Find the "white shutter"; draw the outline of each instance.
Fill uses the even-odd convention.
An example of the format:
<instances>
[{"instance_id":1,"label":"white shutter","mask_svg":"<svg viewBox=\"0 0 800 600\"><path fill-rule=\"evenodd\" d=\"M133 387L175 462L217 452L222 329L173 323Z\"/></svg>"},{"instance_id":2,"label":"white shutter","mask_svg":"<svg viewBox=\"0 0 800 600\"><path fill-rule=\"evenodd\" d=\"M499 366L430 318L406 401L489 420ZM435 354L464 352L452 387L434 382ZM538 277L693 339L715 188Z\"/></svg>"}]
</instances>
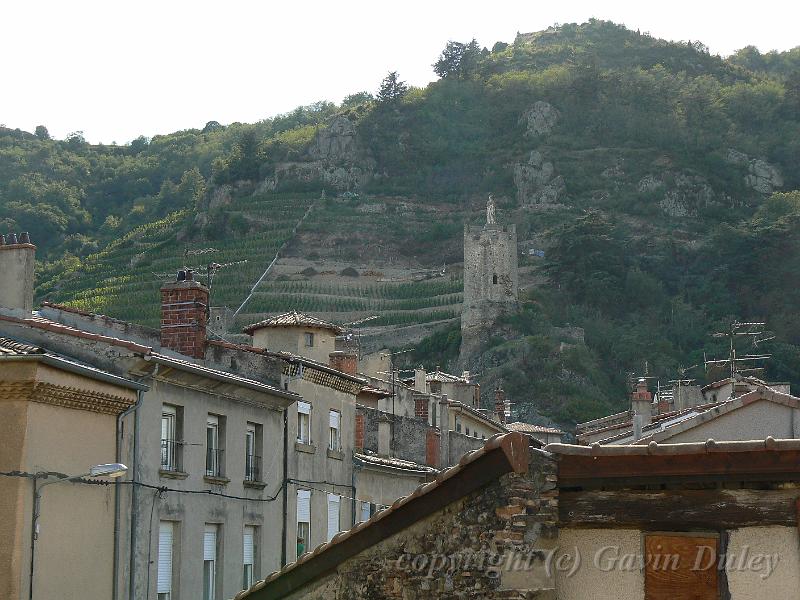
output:
<instances>
[{"instance_id":1,"label":"white shutter","mask_svg":"<svg viewBox=\"0 0 800 600\"><path fill-rule=\"evenodd\" d=\"M330 410L330 427L335 429L339 429L340 425L340 413L337 411Z\"/></svg>"},{"instance_id":2,"label":"white shutter","mask_svg":"<svg viewBox=\"0 0 800 600\"><path fill-rule=\"evenodd\" d=\"M254 565L254 548L255 528L252 526L244 526L243 543L243 565Z\"/></svg>"},{"instance_id":3,"label":"white shutter","mask_svg":"<svg viewBox=\"0 0 800 600\"><path fill-rule=\"evenodd\" d=\"M310 523L310 502L311 490L297 490L297 521Z\"/></svg>"},{"instance_id":4,"label":"white shutter","mask_svg":"<svg viewBox=\"0 0 800 600\"><path fill-rule=\"evenodd\" d=\"M297 401L297 409L298 413L309 414L310 414L311 408L311 404L306 402L301 401Z\"/></svg>"},{"instance_id":5,"label":"white shutter","mask_svg":"<svg viewBox=\"0 0 800 600\"><path fill-rule=\"evenodd\" d=\"M360 518L361 522L366 522L370 517L370 502L366 501L361 501L361 516Z\"/></svg>"},{"instance_id":6,"label":"white shutter","mask_svg":"<svg viewBox=\"0 0 800 600\"><path fill-rule=\"evenodd\" d=\"M217 525L205 525L203 548L204 560L216 561L217 537Z\"/></svg>"},{"instance_id":7,"label":"white shutter","mask_svg":"<svg viewBox=\"0 0 800 600\"><path fill-rule=\"evenodd\" d=\"M328 506L328 530L327 541L330 541L340 530L340 498L337 494L327 494Z\"/></svg>"},{"instance_id":8,"label":"white shutter","mask_svg":"<svg viewBox=\"0 0 800 600\"><path fill-rule=\"evenodd\" d=\"M159 525L158 552L157 577L157 594L171 593L172 568L173 546L173 522L162 521Z\"/></svg>"}]
</instances>

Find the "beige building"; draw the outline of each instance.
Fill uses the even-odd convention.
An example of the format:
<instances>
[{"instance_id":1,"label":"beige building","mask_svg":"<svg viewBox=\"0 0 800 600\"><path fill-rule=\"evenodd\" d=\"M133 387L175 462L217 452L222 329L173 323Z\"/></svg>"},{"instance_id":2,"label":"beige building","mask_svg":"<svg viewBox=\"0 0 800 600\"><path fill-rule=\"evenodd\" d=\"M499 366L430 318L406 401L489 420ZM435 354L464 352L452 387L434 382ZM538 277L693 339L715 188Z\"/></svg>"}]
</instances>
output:
<instances>
[{"instance_id":1,"label":"beige building","mask_svg":"<svg viewBox=\"0 0 800 600\"><path fill-rule=\"evenodd\" d=\"M283 351L322 363L328 363L330 354L336 351L336 336L343 332L342 328L312 316L295 311L291 311L264 320L246 327L243 332L252 336L252 345L256 347Z\"/></svg>"},{"instance_id":2,"label":"beige building","mask_svg":"<svg viewBox=\"0 0 800 600\"><path fill-rule=\"evenodd\" d=\"M4 541L0 549L0 597L8 600L66 598L106 600L114 596L115 555L120 541L116 534L115 511L120 499L120 485L86 485L86 479L73 482L65 478L87 474L93 466L121 462L116 440L120 415L136 404L138 395L147 390L145 386L57 355L40 347L7 338L0 338L0 508L0 535Z\"/></svg>"}]
</instances>

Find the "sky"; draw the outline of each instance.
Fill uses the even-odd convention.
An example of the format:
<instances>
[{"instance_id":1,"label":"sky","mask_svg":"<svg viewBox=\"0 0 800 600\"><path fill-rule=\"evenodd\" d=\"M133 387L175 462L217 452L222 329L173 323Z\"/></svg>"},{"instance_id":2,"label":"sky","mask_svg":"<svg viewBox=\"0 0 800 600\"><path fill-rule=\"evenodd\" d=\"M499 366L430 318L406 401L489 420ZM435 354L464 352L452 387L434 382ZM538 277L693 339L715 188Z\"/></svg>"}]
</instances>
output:
<instances>
[{"instance_id":1,"label":"sky","mask_svg":"<svg viewBox=\"0 0 800 600\"><path fill-rule=\"evenodd\" d=\"M579 1L535 2L528 0L325 1L253 0L136 0L3 0L0 6L2 72L0 88L0 125L31 131L42 123L56 139L78 130L92 143L126 143L137 137L203 127L206 122L254 122L322 99L339 103L347 94L363 90L374 92L387 72L395 69L409 84L422 86L435 79L431 66L448 40L467 41L474 38L489 49L497 41L512 42L517 32L539 31L557 23L583 22L592 17L609 20L670 40L701 40L715 54L728 55L749 44L763 51L784 50L800 45L797 27L800 3L785 0L737 1Z\"/></svg>"}]
</instances>

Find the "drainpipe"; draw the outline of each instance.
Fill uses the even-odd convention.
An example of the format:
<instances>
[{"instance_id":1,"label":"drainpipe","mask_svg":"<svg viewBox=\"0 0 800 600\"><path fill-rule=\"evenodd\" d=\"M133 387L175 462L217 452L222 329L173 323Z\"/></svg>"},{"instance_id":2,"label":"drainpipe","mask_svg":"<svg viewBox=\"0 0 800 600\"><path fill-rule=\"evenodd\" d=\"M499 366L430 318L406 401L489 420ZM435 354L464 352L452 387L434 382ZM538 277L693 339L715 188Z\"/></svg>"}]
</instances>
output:
<instances>
[{"instance_id":1,"label":"drainpipe","mask_svg":"<svg viewBox=\"0 0 800 600\"><path fill-rule=\"evenodd\" d=\"M281 561L281 568L287 564L287 540L288 514L288 409L284 409L283 414L283 497L282 501L283 509L282 538Z\"/></svg>"},{"instance_id":2,"label":"drainpipe","mask_svg":"<svg viewBox=\"0 0 800 600\"><path fill-rule=\"evenodd\" d=\"M119 588L119 557L120 553L119 549L120 539L120 509L121 501L120 497L121 483L115 479L114 522L113 572L112 589L112 600L118 600ZM116 462L122 462L122 438L123 420L132 413L137 411L143 400L143 391L138 389L136 403L117 417L116 426ZM137 463L135 452L132 458L132 469L135 474ZM134 419L138 419L138 412Z\"/></svg>"}]
</instances>

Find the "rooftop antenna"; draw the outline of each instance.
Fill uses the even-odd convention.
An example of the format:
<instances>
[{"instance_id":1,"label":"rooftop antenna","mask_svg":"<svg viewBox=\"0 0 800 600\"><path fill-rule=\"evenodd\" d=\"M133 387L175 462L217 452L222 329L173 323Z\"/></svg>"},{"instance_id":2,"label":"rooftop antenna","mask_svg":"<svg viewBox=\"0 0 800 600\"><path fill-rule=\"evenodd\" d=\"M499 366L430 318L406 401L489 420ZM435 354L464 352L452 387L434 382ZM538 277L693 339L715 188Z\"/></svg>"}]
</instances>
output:
<instances>
[{"instance_id":1,"label":"rooftop antenna","mask_svg":"<svg viewBox=\"0 0 800 600\"><path fill-rule=\"evenodd\" d=\"M727 331L716 332L711 334L713 338L727 338L729 346L729 356L725 359L708 360L704 355L705 370L708 371L709 366L729 366L731 389L729 400L734 398L737 375L747 372L761 371L766 367L750 367L749 364L767 360L771 358L772 354L737 354L737 338L744 338L749 339L751 347L758 348L759 345L776 338L774 334L765 330L766 322L741 322L734 320Z\"/></svg>"},{"instance_id":2,"label":"rooftop antenna","mask_svg":"<svg viewBox=\"0 0 800 600\"><path fill-rule=\"evenodd\" d=\"M353 331L355 331L357 351L359 361L362 357L360 339L360 329L356 329L357 326L374 320L380 318L380 315L373 315L343 325L344 328L349 327L353 330L348 332L346 335L346 339L349 343L353 336Z\"/></svg>"},{"instance_id":3,"label":"rooftop antenna","mask_svg":"<svg viewBox=\"0 0 800 600\"><path fill-rule=\"evenodd\" d=\"M669 381L667 382L673 384L674 393L673 391L674 407L676 409L683 408L682 387L690 385L696 380L691 378L686 378L686 373L691 370L698 367L700 365L698 364L688 367L684 367L683 365L679 365L677 369L678 373L678 379L667 380Z\"/></svg>"}]
</instances>

